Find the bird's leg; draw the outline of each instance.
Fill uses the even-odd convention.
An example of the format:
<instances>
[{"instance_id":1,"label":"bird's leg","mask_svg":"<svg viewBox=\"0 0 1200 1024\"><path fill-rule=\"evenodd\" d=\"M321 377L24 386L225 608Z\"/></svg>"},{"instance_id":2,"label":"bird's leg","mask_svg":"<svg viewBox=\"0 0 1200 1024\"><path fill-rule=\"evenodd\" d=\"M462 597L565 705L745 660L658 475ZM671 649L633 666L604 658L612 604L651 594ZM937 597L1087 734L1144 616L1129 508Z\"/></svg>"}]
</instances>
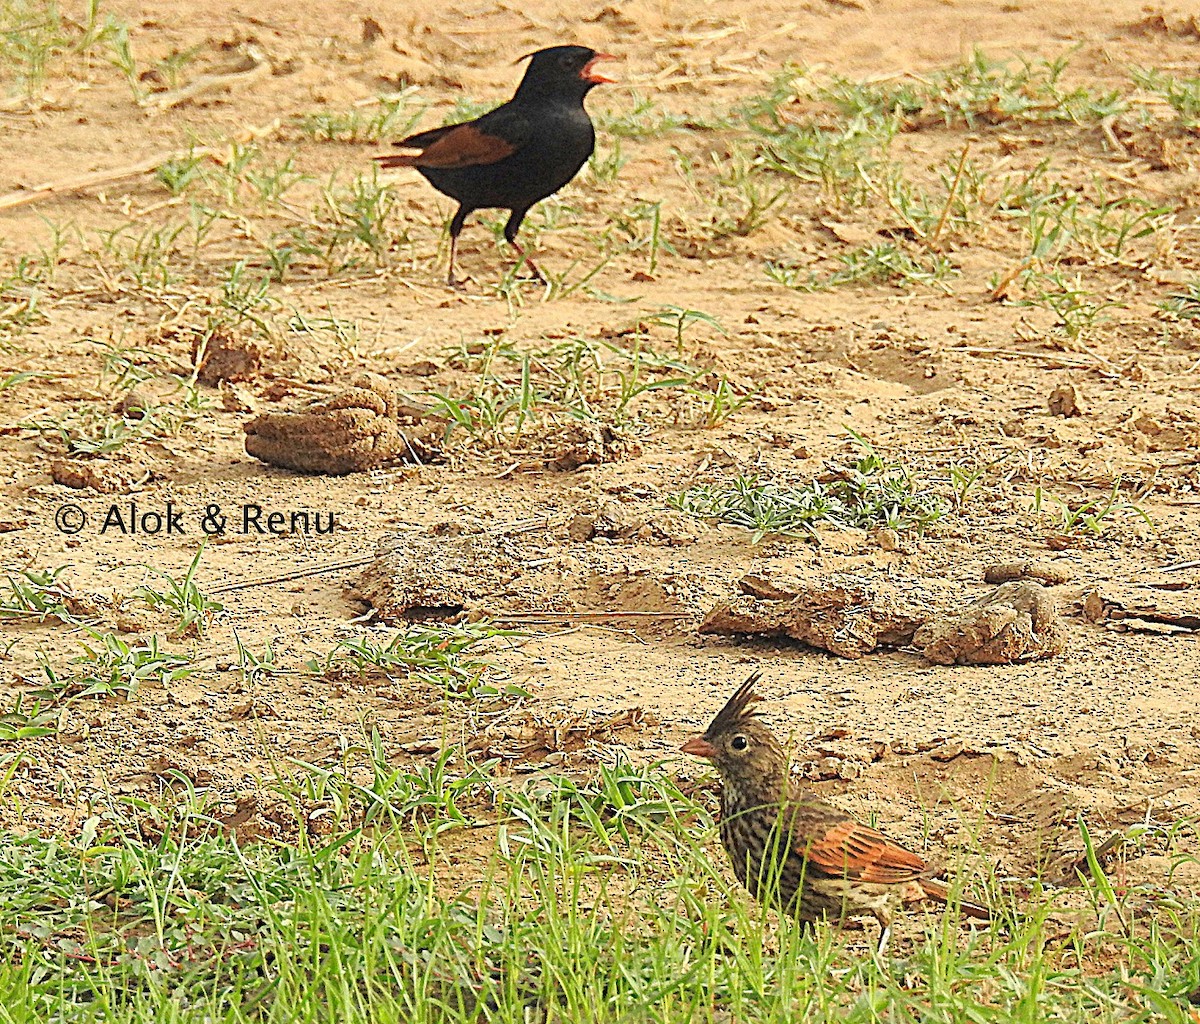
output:
<instances>
[{"instance_id":1,"label":"bird's leg","mask_svg":"<svg viewBox=\"0 0 1200 1024\"><path fill-rule=\"evenodd\" d=\"M449 232L450 238L449 266L447 276L447 286L461 291L470 279L469 277L458 279L455 274L456 253L458 237L462 230L467 216L471 211L464 206L460 206L450 224Z\"/></svg>"},{"instance_id":2,"label":"bird's leg","mask_svg":"<svg viewBox=\"0 0 1200 1024\"><path fill-rule=\"evenodd\" d=\"M883 956L890 940L891 932L891 925L882 926L880 940L877 949L877 954L881 957Z\"/></svg>"},{"instance_id":3,"label":"bird's leg","mask_svg":"<svg viewBox=\"0 0 1200 1024\"><path fill-rule=\"evenodd\" d=\"M882 928L879 943L877 949L877 956L882 957L885 952L890 939L892 919L890 911L878 909L872 912Z\"/></svg>"},{"instance_id":4,"label":"bird's leg","mask_svg":"<svg viewBox=\"0 0 1200 1024\"><path fill-rule=\"evenodd\" d=\"M523 262L529 269L534 280L544 285L549 283L532 259L527 254L523 247L514 240L510 243L517 253L519 262Z\"/></svg>"},{"instance_id":5,"label":"bird's leg","mask_svg":"<svg viewBox=\"0 0 1200 1024\"><path fill-rule=\"evenodd\" d=\"M505 225L504 234L507 241L517 254L519 262L523 262L530 270L535 280L543 284L548 284L547 280L517 240L518 230L528 209L514 209Z\"/></svg>"},{"instance_id":6,"label":"bird's leg","mask_svg":"<svg viewBox=\"0 0 1200 1024\"><path fill-rule=\"evenodd\" d=\"M455 265L457 241L457 236L452 234L450 244L449 265L447 275L447 285L452 288L458 290L462 290L469 279L465 278L460 279L455 277Z\"/></svg>"}]
</instances>

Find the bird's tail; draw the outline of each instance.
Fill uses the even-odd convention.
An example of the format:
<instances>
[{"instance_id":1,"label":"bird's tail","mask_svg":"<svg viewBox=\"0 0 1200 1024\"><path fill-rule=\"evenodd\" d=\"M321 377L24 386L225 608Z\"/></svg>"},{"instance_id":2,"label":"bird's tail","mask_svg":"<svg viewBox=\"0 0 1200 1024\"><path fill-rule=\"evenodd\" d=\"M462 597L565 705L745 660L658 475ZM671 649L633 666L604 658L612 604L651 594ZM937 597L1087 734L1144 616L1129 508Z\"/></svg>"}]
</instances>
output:
<instances>
[{"instance_id":1,"label":"bird's tail","mask_svg":"<svg viewBox=\"0 0 1200 1024\"><path fill-rule=\"evenodd\" d=\"M398 154L386 153L372 157L373 161L382 169L398 167L408 167L415 166L417 162L420 158L419 154Z\"/></svg>"},{"instance_id":2,"label":"bird's tail","mask_svg":"<svg viewBox=\"0 0 1200 1024\"><path fill-rule=\"evenodd\" d=\"M934 900L944 904L948 903L950 899L949 890L945 884L931 879L922 878L917 880L925 895ZM992 914L987 907L964 900L958 903L961 913L973 919L983 921L992 921Z\"/></svg>"}]
</instances>

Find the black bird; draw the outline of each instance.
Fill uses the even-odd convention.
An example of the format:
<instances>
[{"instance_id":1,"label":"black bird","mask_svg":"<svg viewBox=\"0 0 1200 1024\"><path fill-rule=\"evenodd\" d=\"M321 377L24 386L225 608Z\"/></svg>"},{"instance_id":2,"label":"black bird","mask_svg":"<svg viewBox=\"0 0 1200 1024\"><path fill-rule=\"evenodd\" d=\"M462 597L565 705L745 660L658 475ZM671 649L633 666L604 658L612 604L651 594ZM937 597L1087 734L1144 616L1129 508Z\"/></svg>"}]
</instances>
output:
<instances>
[{"instance_id":1,"label":"black bird","mask_svg":"<svg viewBox=\"0 0 1200 1024\"><path fill-rule=\"evenodd\" d=\"M564 45L536 51L512 100L472 121L421 132L394 144L399 147L421 150L414 154L385 154L374 158L382 168L415 167L436 189L461 204L450 222L450 260L447 281L453 288L465 283L455 278L456 242L468 215L478 208L499 208L511 211L504 229L505 237L539 280L546 280L517 241L517 232L529 208L559 190L573 178L594 151L595 131L582 102L593 86L612 81L592 70L598 61L617 59L584 46Z\"/></svg>"}]
</instances>

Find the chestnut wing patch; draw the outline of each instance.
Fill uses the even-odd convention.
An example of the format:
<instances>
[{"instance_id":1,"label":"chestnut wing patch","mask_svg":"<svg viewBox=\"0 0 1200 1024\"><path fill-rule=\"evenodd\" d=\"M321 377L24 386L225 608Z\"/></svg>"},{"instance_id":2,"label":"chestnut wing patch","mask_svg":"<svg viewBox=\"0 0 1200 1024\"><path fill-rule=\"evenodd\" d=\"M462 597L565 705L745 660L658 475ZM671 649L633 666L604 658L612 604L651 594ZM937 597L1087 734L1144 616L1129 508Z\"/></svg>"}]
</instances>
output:
<instances>
[{"instance_id":1,"label":"chestnut wing patch","mask_svg":"<svg viewBox=\"0 0 1200 1024\"><path fill-rule=\"evenodd\" d=\"M398 147L423 150L417 154L385 154L373 158L381 167L456 168L494 164L512 155L524 147L534 135L534 126L521 110L509 102L473 121L432 129L412 135L394 144Z\"/></svg>"},{"instance_id":2,"label":"chestnut wing patch","mask_svg":"<svg viewBox=\"0 0 1200 1024\"><path fill-rule=\"evenodd\" d=\"M876 830L852 820L847 820L830 829L821 838L810 840L806 850L801 850L808 862L823 873L865 882L885 884L901 884L916 879L926 867L923 860L918 856L892 842Z\"/></svg>"},{"instance_id":3,"label":"chestnut wing patch","mask_svg":"<svg viewBox=\"0 0 1200 1024\"><path fill-rule=\"evenodd\" d=\"M483 132L472 122L454 128L438 138L419 155L411 158L410 166L436 168L457 168L493 164L513 154L519 147L504 138Z\"/></svg>"}]
</instances>

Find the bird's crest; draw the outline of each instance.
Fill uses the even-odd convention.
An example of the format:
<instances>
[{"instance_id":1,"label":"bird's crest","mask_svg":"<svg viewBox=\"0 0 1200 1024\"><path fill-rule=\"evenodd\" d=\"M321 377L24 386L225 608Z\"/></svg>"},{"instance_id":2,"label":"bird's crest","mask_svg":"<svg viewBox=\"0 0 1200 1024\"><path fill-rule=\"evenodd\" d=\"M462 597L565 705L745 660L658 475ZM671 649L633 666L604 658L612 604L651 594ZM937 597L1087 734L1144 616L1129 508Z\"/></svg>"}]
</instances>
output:
<instances>
[{"instance_id":1,"label":"bird's crest","mask_svg":"<svg viewBox=\"0 0 1200 1024\"><path fill-rule=\"evenodd\" d=\"M714 718L706 731L705 736L712 736L733 727L738 722L754 716L756 712L749 706L762 699L754 690L754 686L761 677L761 670L755 670L740 686L721 710Z\"/></svg>"}]
</instances>

